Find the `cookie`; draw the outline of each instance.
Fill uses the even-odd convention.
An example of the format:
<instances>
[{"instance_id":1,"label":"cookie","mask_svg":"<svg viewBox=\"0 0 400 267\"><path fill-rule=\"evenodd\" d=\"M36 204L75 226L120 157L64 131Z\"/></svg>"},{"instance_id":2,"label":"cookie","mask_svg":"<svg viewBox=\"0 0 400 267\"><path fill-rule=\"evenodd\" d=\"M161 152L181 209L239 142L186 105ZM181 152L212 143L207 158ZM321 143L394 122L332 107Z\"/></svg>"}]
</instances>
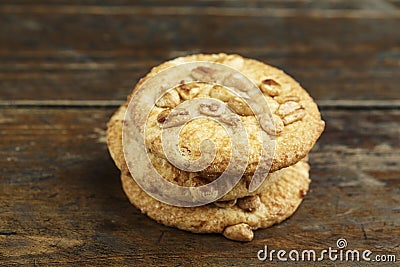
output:
<instances>
[{"instance_id":1,"label":"cookie","mask_svg":"<svg viewBox=\"0 0 400 267\"><path fill-rule=\"evenodd\" d=\"M253 230L261 228L266 228L275 224L283 221L294 213L302 201L309 187L309 166L305 161L301 161L296 164L283 170L281 176L267 180L268 184L264 190L257 195L233 201L233 205L222 207L216 203L198 207L193 207L189 208L172 206L158 201L140 189L128 172L122 172L121 177L123 188L131 203L137 207L143 213L162 224L197 233L221 233L227 238L238 241L251 241L253 238Z\"/></svg>"},{"instance_id":2,"label":"cookie","mask_svg":"<svg viewBox=\"0 0 400 267\"><path fill-rule=\"evenodd\" d=\"M179 185L188 187L193 186L200 186L208 183L213 180L201 173L191 173L179 170L168 162L167 160L161 157L157 157L153 154L149 152L149 157L152 161L153 165L160 174L162 176L169 181ZM107 141L110 153L117 167L124 172L128 172L124 156L122 142L122 131L124 118L127 107L126 103L118 109L118 110L112 117L108 123L107 136ZM222 197L219 201L227 201L257 194L267 187L268 183L265 181L281 176L280 171L273 172L275 173L270 173L263 184L256 190L250 193L248 187L251 180L251 176L245 175L232 190ZM225 205L222 202L221 205Z\"/></svg>"},{"instance_id":3,"label":"cookie","mask_svg":"<svg viewBox=\"0 0 400 267\"><path fill-rule=\"evenodd\" d=\"M270 135L276 135L276 148L275 153L270 171L273 172L294 164L306 156L313 146L324 129L324 125L317 106L307 92L292 78L282 71L258 61L244 58L238 55L228 55L224 54L208 55L199 54L175 59L162 64L152 69L150 73L138 83L132 95L137 93L143 83L164 69L184 63L195 61L208 61L222 63L232 67L239 71L249 78L254 84L258 86L269 106L276 132L267 123L260 128ZM248 164L244 175L253 175L258 166L262 143L259 124L252 111L245 102L222 87L199 82L189 86L184 84L169 92L157 103L157 107L153 109L147 122L146 133L146 144L150 152L158 157L167 158L162 148L161 135L163 119L172 109L181 103L190 99L202 97L210 97L222 101L238 114L248 134L250 147ZM217 122L210 120L192 120L185 125L180 133L179 140L182 154L191 160L199 158L201 154L198 144L203 140L208 139L212 140L216 147L217 152L213 162L201 173L206 176L218 176L225 171L229 163L232 150L229 137L222 127L218 127Z\"/></svg>"},{"instance_id":4,"label":"cookie","mask_svg":"<svg viewBox=\"0 0 400 267\"><path fill-rule=\"evenodd\" d=\"M307 155L323 131L325 124L321 117L317 106L305 90L292 78L282 71L258 61L244 58L238 55L217 54L211 55L199 54L170 60L154 68L138 82L125 104L120 107L107 124L107 142L111 156L120 170L123 188L131 203L151 218L162 224L197 233L221 233L229 239L240 241L249 241L253 239L253 230L268 227L284 220L294 213L307 192L310 181ZM195 207L180 207L167 204L152 197L140 188L133 177L132 167L138 168L149 159L158 173L168 181L181 186L194 187L206 185L217 179L231 163L234 145L225 125L233 126L231 132L246 132L247 138L239 139L248 141L248 155L247 144L240 143L241 156L247 163L241 173L239 167L229 171L229 175L239 177L239 181L229 192L212 199L214 203ZM184 79L175 87L167 92L159 99L155 99L142 85L150 84L157 90L162 89L163 85L151 79L167 68L197 61L221 63L239 71L240 75L223 76L223 80L229 80L235 88L237 82L243 81L241 74L245 75L255 85L255 90L249 91L248 86L242 86L242 92L232 91L220 84L205 82L203 77L214 78L221 74L214 69L197 63L198 68L186 69L195 81L187 83ZM207 168L188 171L171 163L162 144L163 130L170 127L180 130L171 137L163 140L179 150L178 157L184 158L191 164L203 156L200 149L203 140L211 140L214 145L215 154ZM135 134L136 129L145 129L144 139L147 153L138 157L139 161L130 160L128 169L123 150L124 125L128 125L128 137L124 141L129 143L128 150L135 158L137 145L144 145L131 141L140 136ZM276 145L270 167L261 160L261 152L266 135L270 141L275 139ZM258 169L270 169L267 176L255 192L250 192L249 185ZM178 105L187 103L194 107L196 114L204 114L209 117L190 120L181 119L189 114L187 110L179 109ZM160 181L151 180L151 190L156 189L169 196L176 196L175 191L166 192ZM127 112L130 100L140 99L138 95L145 96L145 101L136 102L136 112ZM249 105L252 101L268 103L268 110L255 108L251 109ZM147 117L141 116L142 107L148 102L155 105ZM147 181L148 177L154 177L150 174L138 176ZM275 142L267 142L269 149ZM206 103L204 99L215 99ZM125 121L125 114L131 117ZM232 116L227 111L237 114ZM198 100L199 105L192 104ZM257 98L252 92L256 92Z\"/></svg>"}]
</instances>

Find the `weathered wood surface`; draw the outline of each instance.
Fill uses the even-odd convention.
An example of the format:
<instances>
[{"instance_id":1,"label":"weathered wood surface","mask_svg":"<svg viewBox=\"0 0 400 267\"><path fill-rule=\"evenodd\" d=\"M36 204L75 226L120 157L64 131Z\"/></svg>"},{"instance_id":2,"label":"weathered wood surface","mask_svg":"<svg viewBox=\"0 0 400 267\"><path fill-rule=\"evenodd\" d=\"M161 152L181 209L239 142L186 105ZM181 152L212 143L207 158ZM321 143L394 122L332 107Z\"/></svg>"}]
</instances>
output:
<instances>
[{"instance_id":1,"label":"weathered wood surface","mask_svg":"<svg viewBox=\"0 0 400 267\"><path fill-rule=\"evenodd\" d=\"M282 68L299 80L316 99L398 99L400 79L400 33L400 11L398 1L311 1L250 1L246 4L241 1L196 1L189 6L186 1L126 1L25 1L0 1L0 87L2 91L1 99L93 99L97 100L124 99L138 79L153 66L169 58L196 52L219 52L238 53L264 61Z\"/></svg>"},{"instance_id":2,"label":"weathered wood surface","mask_svg":"<svg viewBox=\"0 0 400 267\"><path fill-rule=\"evenodd\" d=\"M84 265L173 266L235 266L270 265L257 261L257 252L266 245L271 249L325 249L336 246L336 239L347 238L349 249L368 249L377 254L395 254L400 262L400 0L332 0L320 1L298 0L273 0L229 1L207 0L183 1L141 0L82 0L0 0L0 266L80 266ZM136 81L153 66L169 58L196 52L217 52L238 53L276 65L290 73L306 87L321 106L328 127L310 155L312 184L310 192L294 216L280 225L256 232L255 241L245 244L229 241L219 235L197 235L159 225L141 214L130 204L122 191L117 170L108 154L104 134L105 124L118 105L124 100ZM345 265L358 266L363 263L349 263Z\"/></svg>"},{"instance_id":3,"label":"weathered wood surface","mask_svg":"<svg viewBox=\"0 0 400 267\"><path fill-rule=\"evenodd\" d=\"M312 184L311 189L297 213L290 220L269 229L257 231L254 242L243 244L230 241L219 235L196 235L160 225L147 218L130 205L121 189L118 172L108 154L104 137L105 123L114 109L45 109L2 108L0 114L0 230L0 261L2 265L23 264L43 266L52 265L94 265L158 265L173 266L199 264L245 266L259 263L255 254L267 244L272 249L313 249L320 250L335 246L337 238L346 238L351 249L369 249L375 253L390 253L400 255L400 186L399 182L400 168L400 110L370 111L327 110L322 113L327 123L327 129L310 156Z\"/></svg>"}]
</instances>

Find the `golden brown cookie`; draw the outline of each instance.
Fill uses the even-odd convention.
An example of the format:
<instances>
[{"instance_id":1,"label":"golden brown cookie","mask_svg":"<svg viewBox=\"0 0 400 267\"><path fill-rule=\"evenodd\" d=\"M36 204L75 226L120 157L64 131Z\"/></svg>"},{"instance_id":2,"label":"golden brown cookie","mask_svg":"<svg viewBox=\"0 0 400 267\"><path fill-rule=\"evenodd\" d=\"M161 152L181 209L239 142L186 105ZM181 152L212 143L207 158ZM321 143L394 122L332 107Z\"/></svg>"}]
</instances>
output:
<instances>
[{"instance_id":1,"label":"golden brown cookie","mask_svg":"<svg viewBox=\"0 0 400 267\"><path fill-rule=\"evenodd\" d=\"M293 165L307 155L324 129L324 125L317 106L307 92L292 78L282 71L258 61L244 58L238 55L228 55L224 54L206 55L200 54L175 59L162 64L152 69L150 73L139 82L135 88L133 96L144 82L166 68L180 64L195 61L208 61L226 64L241 72L257 85L263 94L269 106L275 126L276 131L272 131L269 125L261 125L262 130L271 135L276 135L277 146L271 168L271 172ZM247 105L239 98L226 91L223 87L202 83L189 85L183 85L173 90L157 103L157 107L153 110L147 122L146 135L146 144L151 152L158 157L166 158L162 147L161 136L163 117L172 109L181 103L192 98L205 97L215 98L224 102L239 115L249 137L250 149L249 162L245 171L245 175L253 175L258 165L262 144L258 121ZM232 151L229 137L222 127L218 127L213 120L192 120L184 126L180 134L179 142L182 152L187 158L192 160L200 157L201 153L198 145L202 140L211 139L216 146L217 154L211 165L202 172L204 175L217 176L224 172L230 160L230 156Z\"/></svg>"},{"instance_id":2,"label":"golden brown cookie","mask_svg":"<svg viewBox=\"0 0 400 267\"><path fill-rule=\"evenodd\" d=\"M221 233L229 239L240 241L249 241L253 239L253 229L265 228L282 221L294 213L308 190L309 182L309 167L306 161L307 155L324 129L324 125L317 106L305 90L292 78L282 71L258 61L235 55L218 54L208 55L199 54L175 59L164 63L154 68L138 82L128 100L113 116L108 123L107 140L111 156L120 170L123 187L131 203L153 219L166 225L197 233ZM217 117L235 127L240 123L246 131L249 143L248 164L238 184L229 192L213 203L197 207L177 207L160 202L143 191L137 184L129 172L123 150L123 131L124 124L145 128L145 141L148 157L159 174L172 183L188 187L202 186L215 180L224 172L231 161L232 149L231 139L223 125L212 119ZM245 86L240 98L220 85L203 82L186 83L183 79L181 84L166 93L162 98L158 99L146 120L136 115L141 112L128 113L131 119L125 122L125 116L130 100L143 92L145 96L149 91L143 89L142 85L156 75L167 68L194 61L205 61L225 64L242 73L256 85L255 91L260 95L261 100L265 99L271 113L250 109L247 101L251 98ZM218 105L226 105L225 111L230 110L237 114L236 121L224 113L218 114L219 110L210 104L201 104L195 109L204 114L210 113L212 117L191 120L186 123L180 123L179 140L178 145L180 154L191 162L201 157L199 145L203 140L211 140L215 147L216 154L211 164L206 168L197 172L185 171L174 166L167 159L162 144L162 131L173 120L167 116L179 105L188 101L203 98L217 99ZM265 136L276 140L276 148L269 175L255 192L249 192L249 184L258 167L268 169L267 164L260 164L261 147ZM201 66L192 70L191 76L197 77L219 75L209 68ZM260 120L255 116L255 112L270 118L267 120ZM141 164L131 160L128 165L140 168ZM130 143L135 145L127 151L134 153L138 143ZM145 101L136 102L139 112ZM154 87L162 87L161 83L153 83ZM247 158L247 152L243 150L243 158ZM154 188L162 188L158 182ZM233 171L234 176L239 171Z\"/></svg>"},{"instance_id":3,"label":"golden brown cookie","mask_svg":"<svg viewBox=\"0 0 400 267\"><path fill-rule=\"evenodd\" d=\"M127 107L126 105L122 105L112 117L108 123L107 136L107 141L110 153L116 165L121 171L126 172L128 171L124 157L122 142L122 132L124 117ZM210 180L209 178L205 178L202 173L191 173L179 170L169 163L165 158L157 157L151 153L148 154L154 166L160 174L162 176L169 181L182 186L197 186L207 184ZM245 175L234 188L220 199L220 201L226 201L253 195L257 194L263 190L267 186L267 182L265 182L256 190L250 193L248 187L251 180L251 176ZM274 179L279 176L281 171L277 171L269 174L266 180L270 179Z\"/></svg>"},{"instance_id":4,"label":"golden brown cookie","mask_svg":"<svg viewBox=\"0 0 400 267\"><path fill-rule=\"evenodd\" d=\"M266 180L268 184L264 190L255 196L242 198L232 202L225 207L221 207L217 203L209 204L204 206L188 208L171 206L160 202L153 198L143 191L139 187L129 173L123 172L121 176L123 188L131 203L141 210L141 212L160 223L170 226L196 233L221 233L226 237L233 240L242 241L251 241L253 238L253 230L260 228L265 228L282 221L292 215L300 204L308 189L309 183L309 167L306 162L302 161L290 167L284 169L281 176L274 179Z\"/></svg>"}]
</instances>

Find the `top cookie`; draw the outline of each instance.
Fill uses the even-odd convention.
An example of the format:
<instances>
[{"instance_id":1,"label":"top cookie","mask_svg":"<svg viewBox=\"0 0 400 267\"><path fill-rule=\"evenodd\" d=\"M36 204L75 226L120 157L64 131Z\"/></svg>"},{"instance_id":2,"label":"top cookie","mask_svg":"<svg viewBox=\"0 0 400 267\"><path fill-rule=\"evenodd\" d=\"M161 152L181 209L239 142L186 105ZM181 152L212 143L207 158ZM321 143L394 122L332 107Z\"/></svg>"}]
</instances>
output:
<instances>
[{"instance_id":1,"label":"top cookie","mask_svg":"<svg viewBox=\"0 0 400 267\"><path fill-rule=\"evenodd\" d=\"M144 82L166 68L189 62L202 61L221 63L233 68L240 72L253 82L262 93L269 107L275 129L271 129L270 125L260 125L253 112L246 103L244 99L234 95L223 87L206 83L192 83L188 85L184 84L170 91L161 99L157 102L148 119L146 126L146 142L149 152L160 158L167 158L162 147L161 133L165 119L172 109L185 101L198 97L214 98L223 102L238 115L247 133L249 142L249 155L245 175L253 175L259 164L262 145L260 129L269 135L274 136L276 141L276 148L270 171L273 172L295 164L307 155L324 129L324 125L317 106L307 92L292 78L282 71L253 59L247 59L237 55L228 55L224 54L206 55L200 54L175 59L164 63L152 69L148 75L139 81L130 97L134 96ZM200 173L204 176L218 176L225 171L229 163L232 151L231 140L223 127L213 120L205 119L197 119L190 121L183 126L179 135L179 143L181 154L188 159L195 160L201 156L199 145L204 139L211 139L216 149L216 155L212 163Z\"/></svg>"}]
</instances>

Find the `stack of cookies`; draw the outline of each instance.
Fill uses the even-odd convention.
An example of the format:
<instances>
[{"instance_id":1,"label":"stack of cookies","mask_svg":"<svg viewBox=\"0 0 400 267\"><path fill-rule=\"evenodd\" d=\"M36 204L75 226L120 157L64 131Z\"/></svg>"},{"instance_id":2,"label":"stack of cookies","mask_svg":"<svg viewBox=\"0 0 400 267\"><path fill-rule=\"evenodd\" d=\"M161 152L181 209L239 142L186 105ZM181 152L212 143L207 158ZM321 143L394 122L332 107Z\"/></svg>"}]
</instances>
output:
<instances>
[{"instance_id":1,"label":"stack of cookies","mask_svg":"<svg viewBox=\"0 0 400 267\"><path fill-rule=\"evenodd\" d=\"M292 78L282 71L258 61L235 55L220 54L208 55L199 54L175 59L164 63L152 69L150 73L139 81L127 103L121 106L108 122L107 139L110 153L121 173L121 177L123 188L131 203L151 218L162 224L197 233L221 233L228 239L239 241L252 241L254 229L269 227L284 220L293 214L308 191L310 181L307 156L324 129L324 125L317 106L305 90ZM247 132L249 148L247 165L240 179L230 191L211 203L194 207L183 207L171 205L152 197L141 188L135 180L135 171L128 165L124 154L123 131L129 102L142 88L143 83L169 67L195 61L212 62L223 64L243 74L257 86L269 107L269 116L273 125L273 131L257 121L253 111L243 99L220 85L201 82L187 84L183 83L170 91L157 101L146 121L145 143L149 159L159 174L169 182L186 187L196 187L206 185L216 180L227 169L232 151L232 146L224 128L214 120L200 119L192 120L184 124L179 133L179 148L182 156L193 161L202 156L198 145L206 138L214 142L216 154L211 164L200 171L194 172L180 169L170 162L163 149L162 136L163 125L168 121L168 114L183 102L198 98L211 98L219 100L237 114ZM260 164L261 143L259 129L274 137L276 144L273 158L270 163L268 175L256 190L249 189L252 178Z\"/></svg>"}]
</instances>

